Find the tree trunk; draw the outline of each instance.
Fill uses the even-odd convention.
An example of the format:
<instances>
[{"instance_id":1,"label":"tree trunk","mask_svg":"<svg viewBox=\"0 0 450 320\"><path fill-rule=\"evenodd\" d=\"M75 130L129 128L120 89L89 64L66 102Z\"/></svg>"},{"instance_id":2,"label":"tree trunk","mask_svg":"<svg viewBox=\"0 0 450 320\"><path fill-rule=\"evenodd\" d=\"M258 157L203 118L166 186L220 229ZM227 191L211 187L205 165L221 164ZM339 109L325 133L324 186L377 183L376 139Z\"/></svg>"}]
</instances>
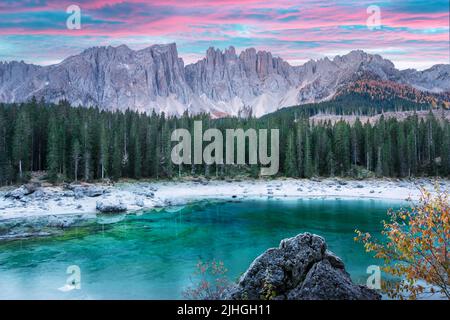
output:
<instances>
[{"instance_id":1,"label":"tree trunk","mask_svg":"<svg viewBox=\"0 0 450 320\"><path fill-rule=\"evenodd\" d=\"M21 181L23 177L22 168L22 160L19 160L19 174Z\"/></svg>"},{"instance_id":2,"label":"tree trunk","mask_svg":"<svg viewBox=\"0 0 450 320\"><path fill-rule=\"evenodd\" d=\"M370 169L369 154L369 153L370 152L367 152L366 159L366 165L368 172Z\"/></svg>"},{"instance_id":3,"label":"tree trunk","mask_svg":"<svg viewBox=\"0 0 450 320\"><path fill-rule=\"evenodd\" d=\"M75 159L75 165L74 172L75 182L77 182L78 172L78 159Z\"/></svg>"},{"instance_id":4,"label":"tree trunk","mask_svg":"<svg viewBox=\"0 0 450 320\"><path fill-rule=\"evenodd\" d=\"M84 180L87 181L89 180L89 162L88 164L89 154L87 153L85 154L84 169Z\"/></svg>"}]
</instances>

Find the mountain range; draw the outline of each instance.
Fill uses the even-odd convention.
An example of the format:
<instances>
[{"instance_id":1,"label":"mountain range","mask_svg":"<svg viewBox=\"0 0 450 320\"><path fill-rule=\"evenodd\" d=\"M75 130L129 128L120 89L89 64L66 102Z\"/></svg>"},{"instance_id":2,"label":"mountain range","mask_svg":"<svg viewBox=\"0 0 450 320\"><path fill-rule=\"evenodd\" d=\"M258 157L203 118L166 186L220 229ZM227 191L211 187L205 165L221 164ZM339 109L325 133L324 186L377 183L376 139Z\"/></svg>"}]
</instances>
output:
<instances>
[{"instance_id":1,"label":"mountain range","mask_svg":"<svg viewBox=\"0 0 450 320\"><path fill-rule=\"evenodd\" d=\"M215 117L243 115L251 114L258 117L285 107L329 100L344 91L353 90L356 83L363 83L368 86L398 88L434 99L450 96L450 65L436 65L424 71L418 71L413 69L399 70L387 59L358 50L330 59L311 60L300 66L293 66L268 52L249 48L237 54L233 47L223 50L209 48L204 58L187 66L178 55L176 43L162 45L154 45L141 50L133 50L124 45L90 48L55 65L41 66L14 61L10 62L0 62L0 102L10 103L27 101L34 96L38 99L42 98L49 102L56 102L65 99L73 105L96 106L108 110L123 110L130 109L145 112L162 112L172 115L179 115L186 111L192 114L206 112Z\"/></svg>"}]
</instances>

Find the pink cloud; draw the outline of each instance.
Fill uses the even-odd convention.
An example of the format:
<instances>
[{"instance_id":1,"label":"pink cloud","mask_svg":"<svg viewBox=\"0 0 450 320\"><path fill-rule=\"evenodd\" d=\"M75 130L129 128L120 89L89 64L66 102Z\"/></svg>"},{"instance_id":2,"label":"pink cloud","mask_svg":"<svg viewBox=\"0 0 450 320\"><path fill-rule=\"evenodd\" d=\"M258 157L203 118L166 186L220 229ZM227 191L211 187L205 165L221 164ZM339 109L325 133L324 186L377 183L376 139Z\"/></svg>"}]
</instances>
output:
<instances>
[{"instance_id":1,"label":"pink cloud","mask_svg":"<svg viewBox=\"0 0 450 320\"><path fill-rule=\"evenodd\" d=\"M406 11L393 6L381 6L381 30L371 31L365 27L368 16L366 9L372 1L338 1L250 0L153 0L149 1L139 0L124 1L120 0L78 0L82 12L82 30L69 30L64 28L64 20L59 24L59 28L42 26L35 28L8 19L8 14L19 13L46 13L62 13L63 19L67 5L75 4L73 0L48 0L42 5L32 6L25 1L0 4L0 15L5 14L6 21L0 27L0 36L15 35L30 36L30 43L33 35L60 35L72 37L76 43L78 37L99 36L112 40L143 36L157 39L165 38L199 47L198 42L202 42L204 46L236 42L235 47L242 47L247 44L286 55L288 59L297 60L306 59L312 55L319 56L327 53L361 48L384 52L394 52L398 56L402 55L411 59L421 59L448 58L448 40L449 14L444 10L435 10L430 12ZM198 51L183 53L191 58L198 55Z\"/></svg>"}]
</instances>

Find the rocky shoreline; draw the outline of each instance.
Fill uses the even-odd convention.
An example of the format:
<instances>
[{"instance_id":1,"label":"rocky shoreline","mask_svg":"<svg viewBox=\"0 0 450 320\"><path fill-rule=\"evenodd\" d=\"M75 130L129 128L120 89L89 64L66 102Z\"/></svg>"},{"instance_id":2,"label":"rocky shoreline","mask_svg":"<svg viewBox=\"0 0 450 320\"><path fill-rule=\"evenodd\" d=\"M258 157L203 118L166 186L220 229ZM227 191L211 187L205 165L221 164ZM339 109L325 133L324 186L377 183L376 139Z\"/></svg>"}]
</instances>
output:
<instances>
[{"instance_id":1,"label":"rocky shoreline","mask_svg":"<svg viewBox=\"0 0 450 320\"><path fill-rule=\"evenodd\" d=\"M270 199L277 200L293 198L314 199L345 199L364 198L378 200L403 201L407 199L417 200L420 196L420 188L433 189L435 182L427 179L409 180L378 179L361 181L355 180L331 179L298 180L292 179L262 180L222 180L190 179L182 181L126 182L112 184L87 184L83 183L54 186L34 182L24 185L0 190L0 241L42 237L63 233L72 227L82 227L90 224L101 215L102 219L121 219L125 213L139 213L147 210L156 209L174 210L190 203L204 200L237 201L248 199ZM447 179L439 181L441 188L450 190L450 183Z\"/></svg>"},{"instance_id":2,"label":"rocky shoreline","mask_svg":"<svg viewBox=\"0 0 450 320\"><path fill-rule=\"evenodd\" d=\"M297 179L259 180L219 180L192 179L181 181L135 182L109 184L67 184L54 186L36 183L32 183L18 187L0 191L0 221L15 218L24 218L42 216L56 216L70 214L81 214L89 216L94 216L98 213L136 212L142 210L184 204L194 201L206 199L246 199L257 198L280 199L289 197L304 198L364 198L394 200L417 200L420 196L420 188L433 190L435 181L428 179L406 180L389 179L355 180L333 179L319 179L309 180ZM450 180L439 180L440 187L449 190L450 186Z\"/></svg>"}]
</instances>

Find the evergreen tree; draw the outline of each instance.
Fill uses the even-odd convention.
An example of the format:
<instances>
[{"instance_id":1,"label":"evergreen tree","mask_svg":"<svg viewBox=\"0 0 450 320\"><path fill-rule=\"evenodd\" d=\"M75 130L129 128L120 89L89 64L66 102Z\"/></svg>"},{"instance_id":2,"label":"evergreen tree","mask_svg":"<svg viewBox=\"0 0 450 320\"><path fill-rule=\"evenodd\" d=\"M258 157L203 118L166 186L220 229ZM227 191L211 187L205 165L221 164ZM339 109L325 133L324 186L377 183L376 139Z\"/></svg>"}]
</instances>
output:
<instances>
[{"instance_id":1,"label":"evergreen tree","mask_svg":"<svg viewBox=\"0 0 450 320\"><path fill-rule=\"evenodd\" d=\"M134 156L132 157L133 163L132 165L133 169L133 177L137 179L141 178L142 176L142 167L141 160L142 162L141 145L139 132L138 121L135 117L131 123L130 134L131 146L133 151L132 155Z\"/></svg>"},{"instance_id":2,"label":"evergreen tree","mask_svg":"<svg viewBox=\"0 0 450 320\"><path fill-rule=\"evenodd\" d=\"M15 122L12 148L13 164L17 169L19 181L23 181L25 177L24 173L30 168L31 158L31 139L32 133L30 120L28 114L24 108L19 111L19 113Z\"/></svg>"},{"instance_id":3,"label":"evergreen tree","mask_svg":"<svg viewBox=\"0 0 450 320\"><path fill-rule=\"evenodd\" d=\"M147 177L156 177L156 165L157 167L156 151L157 141L156 143L157 131L155 119L155 114L153 114L147 126L146 131L146 146L144 166L144 171Z\"/></svg>"},{"instance_id":4,"label":"evergreen tree","mask_svg":"<svg viewBox=\"0 0 450 320\"><path fill-rule=\"evenodd\" d=\"M350 168L351 151L350 146L350 137L348 125L344 121L340 121L336 123L334 131L334 145L338 172L342 176L346 175L346 174Z\"/></svg>"},{"instance_id":5,"label":"evergreen tree","mask_svg":"<svg viewBox=\"0 0 450 320\"><path fill-rule=\"evenodd\" d=\"M49 121L48 144L47 167L49 180L52 182L56 182L60 171L60 152L59 148L60 144L59 138L60 139L57 121L56 117L52 114Z\"/></svg>"},{"instance_id":6,"label":"evergreen tree","mask_svg":"<svg viewBox=\"0 0 450 320\"><path fill-rule=\"evenodd\" d=\"M0 110L0 186L5 185L9 183L11 179L10 175L9 160L9 155L7 141L7 129L6 125L7 125L2 113L2 110Z\"/></svg>"},{"instance_id":7,"label":"evergreen tree","mask_svg":"<svg viewBox=\"0 0 450 320\"><path fill-rule=\"evenodd\" d=\"M112 151L113 149L112 170L112 176L114 180L118 180L122 175L122 152L121 145L120 140L121 142L121 137L117 134L115 134L113 140L113 146Z\"/></svg>"},{"instance_id":8,"label":"evergreen tree","mask_svg":"<svg viewBox=\"0 0 450 320\"><path fill-rule=\"evenodd\" d=\"M369 122L368 120L367 122L364 126L364 140L365 160L365 165L367 170L373 170L373 142L372 127Z\"/></svg>"},{"instance_id":9,"label":"evergreen tree","mask_svg":"<svg viewBox=\"0 0 450 320\"><path fill-rule=\"evenodd\" d=\"M442 168L442 174L448 176L450 175L450 123L446 122L443 129L444 132L442 146L442 158L441 162Z\"/></svg>"},{"instance_id":10,"label":"evergreen tree","mask_svg":"<svg viewBox=\"0 0 450 320\"><path fill-rule=\"evenodd\" d=\"M308 178L312 177L314 172L313 171L312 154L312 150L310 132L308 127L306 130L305 140L304 157L304 175L307 179Z\"/></svg>"},{"instance_id":11,"label":"evergreen tree","mask_svg":"<svg viewBox=\"0 0 450 320\"><path fill-rule=\"evenodd\" d=\"M397 129L397 160L399 164L399 166L398 170L395 170L398 172L399 176L403 177L408 176L408 171L407 146L405 135L403 128L403 124L402 123L398 123L396 127Z\"/></svg>"},{"instance_id":12,"label":"evergreen tree","mask_svg":"<svg viewBox=\"0 0 450 320\"><path fill-rule=\"evenodd\" d=\"M87 120L86 118L82 125L81 135L82 147L82 151L83 169L84 167L83 174L83 179L86 181L90 180L91 162L90 138L89 135L89 125Z\"/></svg>"},{"instance_id":13,"label":"evergreen tree","mask_svg":"<svg viewBox=\"0 0 450 320\"><path fill-rule=\"evenodd\" d=\"M76 138L75 138L73 143L72 152L73 165L74 173L74 181L77 182L79 174L78 175L79 167L79 163L81 156L81 146L78 139Z\"/></svg>"},{"instance_id":14,"label":"evergreen tree","mask_svg":"<svg viewBox=\"0 0 450 320\"><path fill-rule=\"evenodd\" d=\"M168 121L165 121L161 132L160 164L165 176L169 178L172 177L173 171L173 164L171 160L171 132L172 130L170 129Z\"/></svg>"},{"instance_id":15,"label":"evergreen tree","mask_svg":"<svg viewBox=\"0 0 450 320\"><path fill-rule=\"evenodd\" d=\"M109 171L109 151L110 153L109 145L110 143L109 138L110 138L109 134L110 130L109 126L109 122L103 122L101 123L100 134L100 169L101 175L100 175L102 180L105 179Z\"/></svg>"},{"instance_id":16,"label":"evergreen tree","mask_svg":"<svg viewBox=\"0 0 450 320\"><path fill-rule=\"evenodd\" d=\"M363 132L363 128L359 118L356 118L356 120L354 124L351 129L351 133L352 159L352 164L356 166L360 163L361 157L362 144Z\"/></svg>"},{"instance_id":17,"label":"evergreen tree","mask_svg":"<svg viewBox=\"0 0 450 320\"><path fill-rule=\"evenodd\" d=\"M296 151L297 157L297 164L298 168L297 172L300 177L304 177L305 176L304 171L305 173L304 166L304 149L305 125L303 119L299 121L298 120L297 129L297 153Z\"/></svg>"},{"instance_id":18,"label":"evergreen tree","mask_svg":"<svg viewBox=\"0 0 450 320\"><path fill-rule=\"evenodd\" d=\"M293 177L298 177L298 172L297 168L295 151L294 140L294 134L295 133L291 132L288 137L287 145L286 147L285 162L284 167L286 176Z\"/></svg>"}]
</instances>

